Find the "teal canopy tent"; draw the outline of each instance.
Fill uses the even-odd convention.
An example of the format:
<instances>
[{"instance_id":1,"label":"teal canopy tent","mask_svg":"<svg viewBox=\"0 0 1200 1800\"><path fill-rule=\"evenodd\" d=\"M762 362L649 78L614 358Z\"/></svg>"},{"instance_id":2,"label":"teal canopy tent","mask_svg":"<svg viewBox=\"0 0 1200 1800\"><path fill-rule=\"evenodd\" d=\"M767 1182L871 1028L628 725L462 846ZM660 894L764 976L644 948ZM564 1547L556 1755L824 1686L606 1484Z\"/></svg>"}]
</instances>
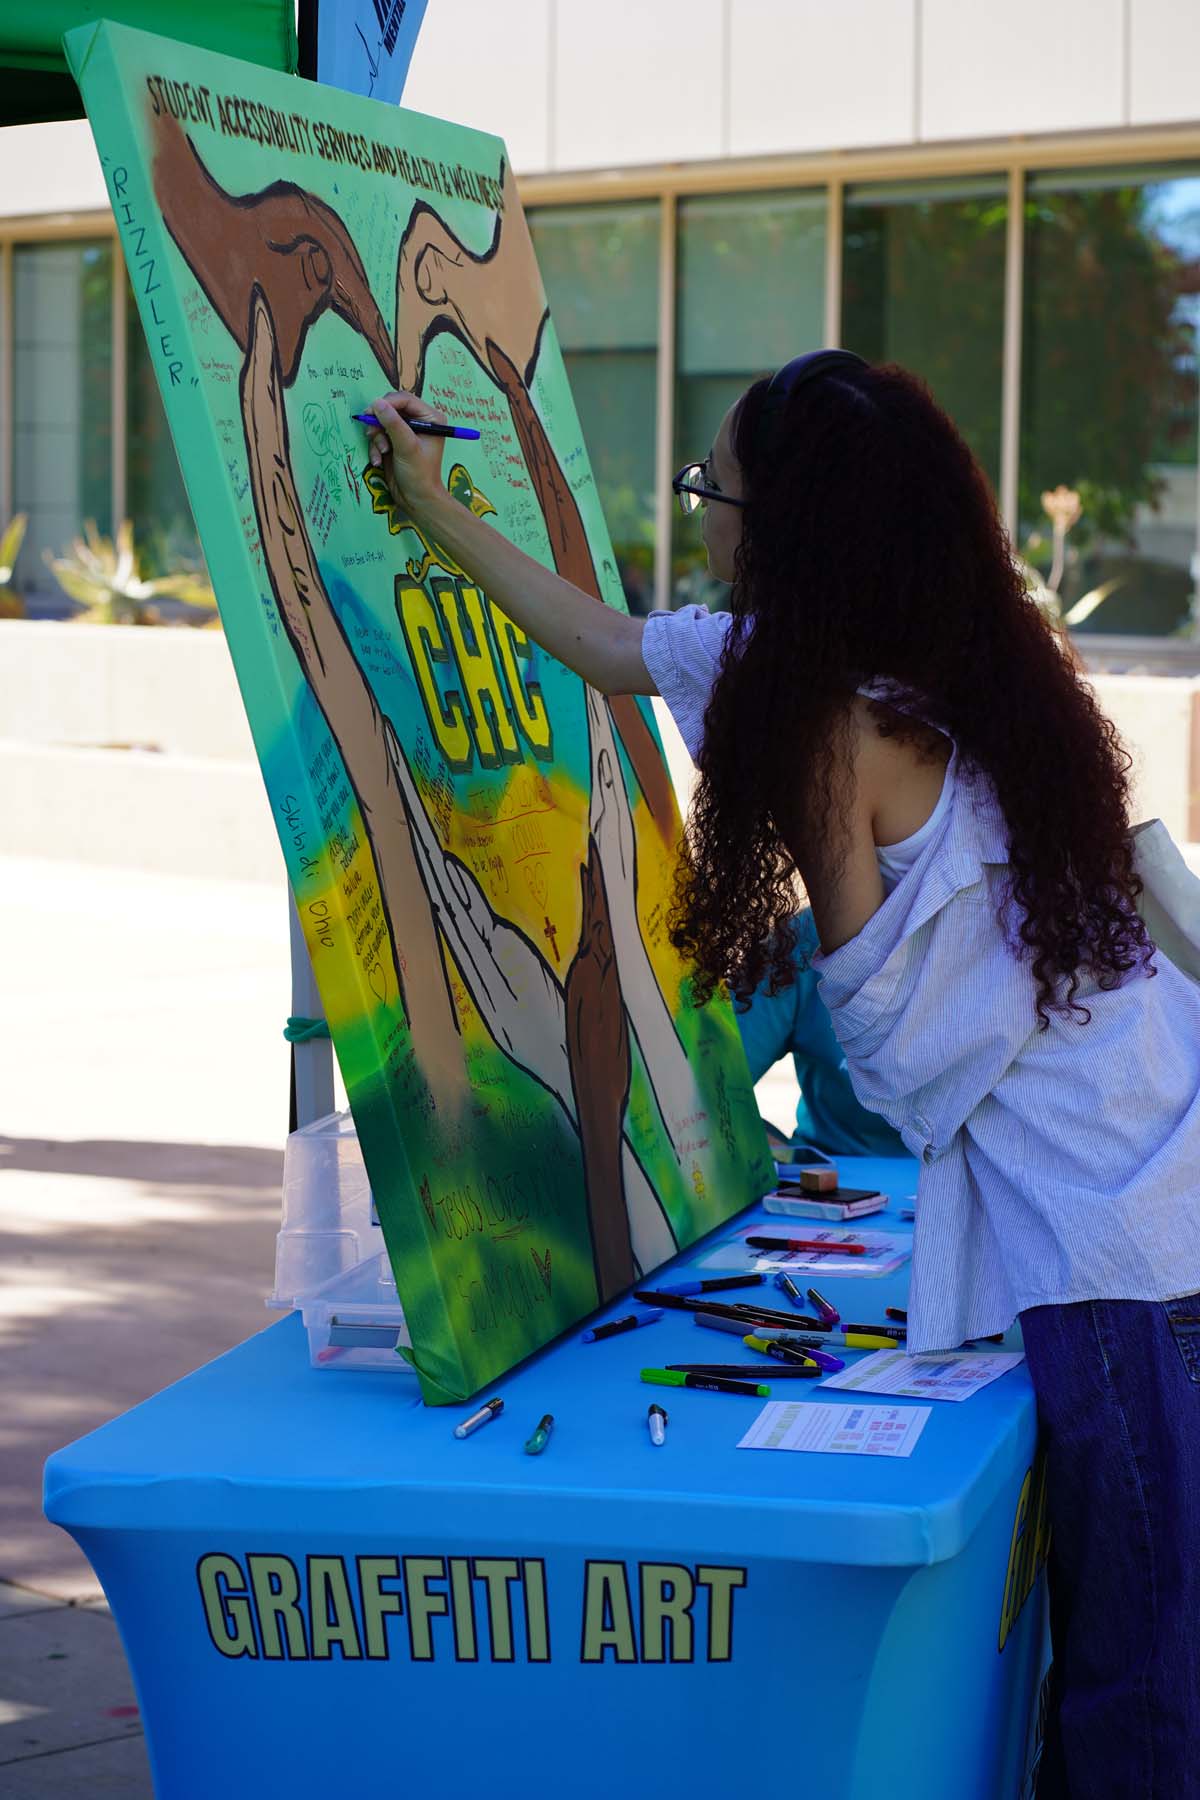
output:
<instances>
[{"instance_id":1,"label":"teal canopy tent","mask_svg":"<svg viewBox=\"0 0 1200 1800\"><path fill-rule=\"evenodd\" d=\"M287 72L297 71L297 42L294 0L89 0L0 0L0 126L84 116L82 102L62 54L63 33L103 17Z\"/></svg>"}]
</instances>

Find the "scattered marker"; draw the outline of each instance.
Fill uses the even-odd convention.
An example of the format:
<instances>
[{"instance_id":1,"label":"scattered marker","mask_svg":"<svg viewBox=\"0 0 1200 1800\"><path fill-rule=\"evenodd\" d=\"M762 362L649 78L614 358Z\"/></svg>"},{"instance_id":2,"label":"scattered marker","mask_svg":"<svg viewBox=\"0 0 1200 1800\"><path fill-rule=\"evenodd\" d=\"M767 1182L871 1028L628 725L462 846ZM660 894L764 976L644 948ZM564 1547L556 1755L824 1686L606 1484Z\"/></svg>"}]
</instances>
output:
<instances>
[{"instance_id":1,"label":"scattered marker","mask_svg":"<svg viewBox=\"0 0 1200 1800\"><path fill-rule=\"evenodd\" d=\"M664 1316L663 1308L648 1310L638 1315L628 1315L620 1319L585 1330L581 1336L581 1342L588 1343L601 1340L656 1323Z\"/></svg>"},{"instance_id":2,"label":"scattered marker","mask_svg":"<svg viewBox=\"0 0 1200 1800\"><path fill-rule=\"evenodd\" d=\"M490 1400L475 1413L454 1428L455 1438L464 1439L499 1415L504 1409L504 1399L496 1397Z\"/></svg>"},{"instance_id":3,"label":"scattered marker","mask_svg":"<svg viewBox=\"0 0 1200 1800\"><path fill-rule=\"evenodd\" d=\"M543 1452L548 1442L554 1427L554 1420L553 1415L547 1414L542 1417L530 1438L526 1442L524 1448L527 1455L537 1455Z\"/></svg>"}]
</instances>

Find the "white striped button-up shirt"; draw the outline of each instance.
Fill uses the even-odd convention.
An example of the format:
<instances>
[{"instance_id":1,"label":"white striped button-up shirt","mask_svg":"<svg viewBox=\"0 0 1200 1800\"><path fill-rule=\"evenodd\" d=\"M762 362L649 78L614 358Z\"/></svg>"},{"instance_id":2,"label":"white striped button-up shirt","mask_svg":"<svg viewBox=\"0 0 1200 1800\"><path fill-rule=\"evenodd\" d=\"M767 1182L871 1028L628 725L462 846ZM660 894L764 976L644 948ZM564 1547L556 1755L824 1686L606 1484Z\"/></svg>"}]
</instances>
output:
<instances>
[{"instance_id":1,"label":"white striped button-up shirt","mask_svg":"<svg viewBox=\"0 0 1200 1800\"><path fill-rule=\"evenodd\" d=\"M1076 1000L1091 1011L1090 1023L1052 1012L1048 1029L1039 1032L1030 962L1015 955L998 917L1010 882L1006 824L986 776L957 764L951 804L916 861L855 938L813 962L860 1103L890 1121L920 1162L908 1328L909 1351L954 1347L965 1339L1004 1331L1025 1308L1099 1298L1164 1299L1200 1290L1200 990L1160 952L1153 978L1137 969L1107 993L1082 974ZM643 644L645 663L694 755L728 619L692 609L649 617Z\"/></svg>"}]
</instances>

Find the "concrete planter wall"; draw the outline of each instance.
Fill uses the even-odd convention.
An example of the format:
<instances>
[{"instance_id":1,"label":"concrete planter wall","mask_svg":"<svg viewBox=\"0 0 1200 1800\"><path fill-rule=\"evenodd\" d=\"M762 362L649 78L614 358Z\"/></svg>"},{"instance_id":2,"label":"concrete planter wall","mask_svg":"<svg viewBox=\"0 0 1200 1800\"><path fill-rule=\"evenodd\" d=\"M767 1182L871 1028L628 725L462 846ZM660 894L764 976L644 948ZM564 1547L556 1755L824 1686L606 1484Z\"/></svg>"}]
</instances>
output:
<instances>
[{"instance_id":1,"label":"concrete planter wall","mask_svg":"<svg viewBox=\"0 0 1200 1800\"><path fill-rule=\"evenodd\" d=\"M224 637L220 632L4 621L0 623L0 840L8 854L74 859L197 876L283 883L282 860ZM1161 816L1178 840L1200 842L1200 678L1140 675L1096 675L1096 692L1135 757L1135 818ZM662 706L658 708L676 788L686 803L693 770Z\"/></svg>"}]
</instances>

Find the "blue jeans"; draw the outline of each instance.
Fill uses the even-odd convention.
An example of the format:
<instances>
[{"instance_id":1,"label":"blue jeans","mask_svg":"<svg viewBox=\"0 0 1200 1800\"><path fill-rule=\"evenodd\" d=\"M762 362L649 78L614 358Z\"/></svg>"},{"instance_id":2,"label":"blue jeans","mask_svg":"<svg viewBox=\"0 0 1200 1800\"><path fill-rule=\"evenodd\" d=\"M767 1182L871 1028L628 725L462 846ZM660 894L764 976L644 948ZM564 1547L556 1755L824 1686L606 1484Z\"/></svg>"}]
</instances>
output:
<instances>
[{"instance_id":1,"label":"blue jeans","mask_svg":"<svg viewBox=\"0 0 1200 1800\"><path fill-rule=\"evenodd\" d=\"M1021 1317L1027 1360L1037 1397L1047 1463L1047 1505L1052 1536L1049 1559L1051 1632L1054 1657L1048 1718L1037 1795L1044 1800L1200 1800L1200 1294L1169 1302L1101 1301L1029 1309Z\"/></svg>"}]
</instances>

